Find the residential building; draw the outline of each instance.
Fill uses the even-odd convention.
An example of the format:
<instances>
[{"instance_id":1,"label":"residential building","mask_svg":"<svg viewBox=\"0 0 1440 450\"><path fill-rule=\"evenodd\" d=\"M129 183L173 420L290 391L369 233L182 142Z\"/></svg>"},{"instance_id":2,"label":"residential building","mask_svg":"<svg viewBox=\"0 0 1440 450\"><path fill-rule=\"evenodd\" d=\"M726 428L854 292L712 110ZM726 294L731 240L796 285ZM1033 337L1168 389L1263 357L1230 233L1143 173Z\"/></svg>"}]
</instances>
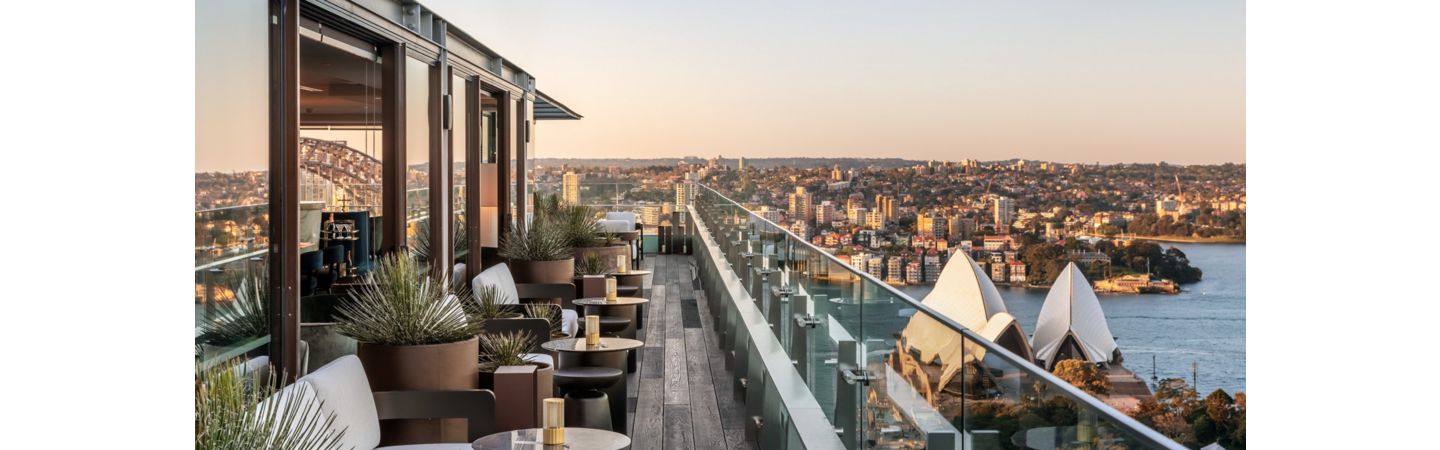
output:
<instances>
[{"instance_id":1,"label":"residential building","mask_svg":"<svg viewBox=\"0 0 1440 450\"><path fill-rule=\"evenodd\" d=\"M867 213L865 217L864 224L865 227L878 230L884 228L885 221L885 217L882 211L872 210Z\"/></svg>"},{"instance_id":2,"label":"residential building","mask_svg":"<svg viewBox=\"0 0 1440 450\"><path fill-rule=\"evenodd\" d=\"M839 212L832 201L827 200L822 202L814 207L814 219L817 224L829 225L834 221L844 219L839 216Z\"/></svg>"},{"instance_id":3,"label":"residential building","mask_svg":"<svg viewBox=\"0 0 1440 450\"><path fill-rule=\"evenodd\" d=\"M794 193L790 194L788 198L789 202L789 211L793 220L798 221L810 222L814 220L814 212L812 202L813 196L807 192L805 186L797 186Z\"/></svg>"},{"instance_id":4,"label":"residential building","mask_svg":"<svg viewBox=\"0 0 1440 450\"><path fill-rule=\"evenodd\" d=\"M992 198L992 214L996 227L996 231L1002 233L1008 233L1009 225L1014 221L1014 204L1013 199L1001 196L996 196Z\"/></svg>"},{"instance_id":5,"label":"residential building","mask_svg":"<svg viewBox=\"0 0 1440 450\"><path fill-rule=\"evenodd\" d=\"M875 204L875 210L881 214L882 222L889 221L894 219L894 198L890 196L882 194L876 195Z\"/></svg>"},{"instance_id":6,"label":"residential building","mask_svg":"<svg viewBox=\"0 0 1440 450\"><path fill-rule=\"evenodd\" d=\"M866 226L867 215L870 211L866 208L862 207L856 207L847 209L847 217L850 223L854 225L863 227Z\"/></svg>"},{"instance_id":7,"label":"residential building","mask_svg":"<svg viewBox=\"0 0 1440 450\"><path fill-rule=\"evenodd\" d=\"M563 177L562 188L562 201L568 204L575 205L580 204L580 188L581 176L573 172L566 172Z\"/></svg>"},{"instance_id":8,"label":"residential building","mask_svg":"<svg viewBox=\"0 0 1440 450\"><path fill-rule=\"evenodd\" d=\"M682 183L684 182L675 184L675 207L677 211L682 211L686 209L692 194L690 190L692 186L688 183Z\"/></svg>"},{"instance_id":9,"label":"residential building","mask_svg":"<svg viewBox=\"0 0 1440 450\"><path fill-rule=\"evenodd\" d=\"M971 235L977 229L976 220L971 218L957 216L948 217L946 220L947 230L946 238L953 240L969 240Z\"/></svg>"},{"instance_id":10,"label":"residential building","mask_svg":"<svg viewBox=\"0 0 1440 450\"><path fill-rule=\"evenodd\" d=\"M993 282L1002 283L1007 280L1007 274L1008 264L1001 262L997 262L992 260L990 266L991 279Z\"/></svg>"},{"instance_id":11,"label":"residential building","mask_svg":"<svg viewBox=\"0 0 1440 450\"><path fill-rule=\"evenodd\" d=\"M1013 260L1008 263L1009 279L1010 283L1019 284L1025 284L1027 280L1026 275L1026 270L1027 266L1022 262L1017 260Z\"/></svg>"},{"instance_id":12,"label":"residential building","mask_svg":"<svg viewBox=\"0 0 1440 450\"><path fill-rule=\"evenodd\" d=\"M909 260L905 266L905 283L909 285L917 285L923 283L922 263L918 260Z\"/></svg>"},{"instance_id":13,"label":"residential building","mask_svg":"<svg viewBox=\"0 0 1440 450\"><path fill-rule=\"evenodd\" d=\"M937 282L943 267L939 251L933 250L928 250L923 258L923 283L929 284Z\"/></svg>"},{"instance_id":14,"label":"residential building","mask_svg":"<svg viewBox=\"0 0 1440 450\"><path fill-rule=\"evenodd\" d=\"M897 256L892 256L887 259L886 264L886 273L885 282L893 284L902 284L905 282L904 273L904 269L906 262L904 258Z\"/></svg>"},{"instance_id":15,"label":"residential building","mask_svg":"<svg viewBox=\"0 0 1440 450\"><path fill-rule=\"evenodd\" d=\"M945 238L947 231L947 225L945 217L932 213L930 214L924 214L917 216L916 227L916 234L919 236L933 238Z\"/></svg>"}]
</instances>

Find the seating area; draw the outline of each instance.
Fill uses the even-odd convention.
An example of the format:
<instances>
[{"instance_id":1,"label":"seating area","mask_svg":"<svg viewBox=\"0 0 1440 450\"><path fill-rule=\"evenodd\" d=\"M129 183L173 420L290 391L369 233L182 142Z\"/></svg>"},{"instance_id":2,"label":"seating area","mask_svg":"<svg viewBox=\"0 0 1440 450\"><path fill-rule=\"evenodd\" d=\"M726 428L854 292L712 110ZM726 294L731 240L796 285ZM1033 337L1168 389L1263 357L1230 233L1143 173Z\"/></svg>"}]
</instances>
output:
<instances>
[{"instance_id":1,"label":"seating area","mask_svg":"<svg viewBox=\"0 0 1440 450\"><path fill-rule=\"evenodd\" d=\"M583 307L575 304L574 285L515 283L508 266L500 263L482 272L469 282L474 290L494 285L511 304L558 298L563 307L565 339L535 342L523 358L553 368L549 397L564 398L566 428L610 429L628 436L634 449L694 448L698 443L711 442L727 449L757 448L744 434L743 400L730 389L715 389L733 383L734 375L725 368L702 291L694 289L693 263L688 255L654 255L635 270L654 274L643 278L635 293L649 292L648 327L638 328L639 320L616 316L601 317L600 332L606 341L600 347L623 350L600 353L549 350L542 347L583 347ZM351 354L337 357L280 391L276 396L295 395L315 396L336 419L336 426L347 430L342 439L344 448L449 449L472 448L470 443L492 433L507 431L500 416L512 413L498 398L495 389L374 391L361 359ZM463 441L394 445L383 422L414 420L460 420L466 423ZM488 321L486 333L524 332L547 335L549 323L543 319L517 318ZM611 342L633 341L633 348ZM687 321L685 317L700 317L698 322Z\"/></svg>"}]
</instances>

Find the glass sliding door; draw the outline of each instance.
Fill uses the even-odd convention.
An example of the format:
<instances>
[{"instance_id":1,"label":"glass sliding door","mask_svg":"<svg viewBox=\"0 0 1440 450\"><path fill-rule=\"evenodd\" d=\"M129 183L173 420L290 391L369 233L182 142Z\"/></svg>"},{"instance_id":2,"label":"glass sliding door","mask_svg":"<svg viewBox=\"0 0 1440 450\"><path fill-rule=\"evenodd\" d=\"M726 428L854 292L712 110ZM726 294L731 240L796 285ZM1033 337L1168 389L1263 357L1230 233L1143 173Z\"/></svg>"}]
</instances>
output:
<instances>
[{"instance_id":1,"label":"glass sliding door","mask_svg":"<svg viewBox=\"0 0 1440 450\"><path fill-rule=\"evenodd\" d=\"M454 75L451 80L451 133L450 137L452 185L451 190L452 212L453 257L456 264L463 263L469 252L469 242L466 227L467 221L466 164L470 147L470 112L468 103L470 88L466 76Z\"/></svg>"},{"instance_id":2,"label":"glass sliding door","mask_svg":"<svg viewBox=\"0 0 1440 450\"><path fill-rule=\"evenodd\" d=\"M259 360L267 357L270 338L268 281L270 232L269 211L269 58L268 37L270 22L267 2L256 0L200 0L196 2L196 93L194 315L196 359L205 366L234 358Z\"/></svg>"},{"instance_id":3,"label":"glass sliding door","mask_svg":"<svg viewBox=\"0 0 1440 450\"><path fill-rule=\"evenodd\" d=\"M410 57L405 59L405 160L406 164L405 199L406 246L411 250L411 255L420 263L429 265L431 252L430 213L430 154L432 117L430 117L432 71L434 67L430 61Z\"/></svg>"},{"instance_id":4,"label":"glass sliding door","mask_svg":"<svg viewBox=\"0 0 1440 450\"><path fill-rule=\"evenodd\" d=\"M375 44L302 18L300 25L299 126L299 293L300 339L308 344L307 366L317 368L338 357L355 352L354 342L340 337L331 325L336 319L335 308L347 298L343 286L359 281L376 266L375 257L384 243L381 218L395 209L384 203L384 150L385 123L381 100L388 95L382 82L384 72Z\"/></svg>"}]
</instances>

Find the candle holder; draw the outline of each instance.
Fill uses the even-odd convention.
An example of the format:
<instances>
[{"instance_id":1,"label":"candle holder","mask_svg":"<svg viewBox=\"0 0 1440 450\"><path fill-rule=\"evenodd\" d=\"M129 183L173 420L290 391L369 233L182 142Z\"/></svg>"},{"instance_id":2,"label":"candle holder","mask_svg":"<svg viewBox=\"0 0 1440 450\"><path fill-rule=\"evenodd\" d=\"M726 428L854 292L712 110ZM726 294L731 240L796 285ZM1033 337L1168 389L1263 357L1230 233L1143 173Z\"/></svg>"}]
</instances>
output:
<instances>
[{"instance_id":1,"label":"candle holder","mask_svg":"<svg viewBox=\"0 0 1440 450\"><path fill-rule=\"evenodd\" d=\"M585 315L586 343L587 346L597 346L600 342L600 317L597 315Z\"/></svg>"},{"instance_id":2,"label":"candle holder","mask_svg":"<svg viewBox=\"0 0 1440 450\"><path fill-rule=\"evenodd\" d=\"M624 274L629 272L629 257L626 255L617 255L616 258L617 259L616 266L617 273Z\"/></svg>"},{"instance_id":3,"label":"candle holder","mask_svg":"<svg viewBox=\"0 0 1440 450\"><path fill-rule=\"evenodd\" d=\"M543 429L542 443L545 445L557 445L564 444L565 439L564 418L564 402L563 398L547 398L543 400L543 419L542 423Z\"/></svg>"},{"instance_id":4,"label":"candle holder","mask_svg":"<svg viewBox=\"0 0 1440 450\"><path fill-rule=\"evenodd\" d=\"M610 277L605 280L605 298L607 302L615 302L618 298L618 288L617 279Z\"/></svg>"}]
</instances>

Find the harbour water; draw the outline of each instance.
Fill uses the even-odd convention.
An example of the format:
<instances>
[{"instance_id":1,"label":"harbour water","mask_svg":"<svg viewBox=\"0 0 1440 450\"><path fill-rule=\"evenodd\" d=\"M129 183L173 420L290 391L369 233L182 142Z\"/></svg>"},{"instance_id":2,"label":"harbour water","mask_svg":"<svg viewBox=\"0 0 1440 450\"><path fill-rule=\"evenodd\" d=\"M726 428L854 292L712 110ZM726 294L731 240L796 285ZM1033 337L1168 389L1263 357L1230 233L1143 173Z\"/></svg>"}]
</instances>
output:
<instances>
[{"instance_id":1,"label":"harbour water","mask_svg":"<svg viewBox=\"0 0 1440 450\"><path fill-rule=\"evenodd\" d=\"M1192 378L1192 362L1198 370L1198 390L1202 397L1217 388L1232 393L1245 390L1246 371L1245 324L1245 246L1241 244L1177 244L1164 244L1178 248L1188 256L1192 265L1201 268L1204 273L1202 281L1182 286L1183 291L1176 295L1154 294L1100 294L1101 304L1124 358L1124 365L1148 381L1151 377L1153 355L1155 372L1161 378L1183 378L1189 383ZM1027 333L1032 333L1048 290L1000 287L1009 312L1017 318ZM899 288L916 299L921 299L930 292L931 286L911 286Z\"/></svg>"}]
</instances>

